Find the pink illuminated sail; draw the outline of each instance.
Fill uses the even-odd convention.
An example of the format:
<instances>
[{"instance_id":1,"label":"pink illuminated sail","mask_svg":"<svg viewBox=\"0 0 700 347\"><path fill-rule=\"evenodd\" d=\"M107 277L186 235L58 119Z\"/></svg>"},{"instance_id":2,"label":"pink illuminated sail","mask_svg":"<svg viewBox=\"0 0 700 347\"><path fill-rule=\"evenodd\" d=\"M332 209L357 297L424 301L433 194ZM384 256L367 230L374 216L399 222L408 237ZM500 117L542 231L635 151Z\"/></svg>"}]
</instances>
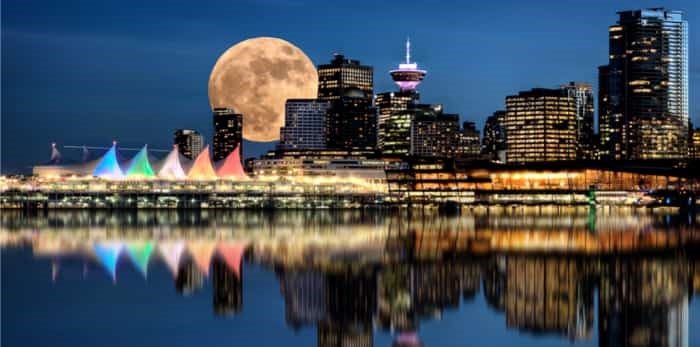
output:
<instances>
[{"instance_id":1,"label":"pink illuminated sail","mask_svg":"<svg viewBox=\"0 0 700 347\"><path fill-rule=\"evenodd\" d=\"M198 155L192 167L189 172L187 177L190 179L203 180L212 179L216 179L217 175L212 166L209 151L209 146L206 146L202 152Z\"/></svg>"},{"instance_id":2,"label":"pink illuminated sail","mask_svg":"<svg viewBox=\"0 0 700 347\"><path fill-rule=\"evenodd\" d=\"M248 178L244 171L241 163L240 150L240 143L224 160L222 165L218 168L217 175L222 178L240 178L238 179Z\"/></svg>"},{"instance_id":3,"label":"pink illuminated sail","mask_svg":"<svg viewBox=\"0 0 700 347\"><path fill-rule=\"evenodd\" d=\"M218 254L224 261L229 268L235 273L238 278L240 278L241 270L240 272L241 261L245 250L246 244L241 242L240 243L228 242L226 243L221 243L217 246L216 250Z\"/></svg>"},{"instance_id":4,"label":"pink illuminated sail","mask_svg":"<svg viewBox=\"0 0 700 347\"><path fill-rule=\"evenodd\" d=\"M158 177L170 179L183 179L187 177L181 165L179 152L176 145L163 161L159 170L158 171Z\"/></svg>"},{"instance_id":5,"label":"pink illuminated sail","mask_svg":"<svg viewBox=\"0 0 700 347\"><path fill-rule=\"evenodd\" d=\"M166 265L173 275L173 276L177 276L178 270L183 253L185 249L185 243L182 241L177 241L173 242L163 242L158 245L158 249L161 256Z\"/></svg>"}]
</instances>

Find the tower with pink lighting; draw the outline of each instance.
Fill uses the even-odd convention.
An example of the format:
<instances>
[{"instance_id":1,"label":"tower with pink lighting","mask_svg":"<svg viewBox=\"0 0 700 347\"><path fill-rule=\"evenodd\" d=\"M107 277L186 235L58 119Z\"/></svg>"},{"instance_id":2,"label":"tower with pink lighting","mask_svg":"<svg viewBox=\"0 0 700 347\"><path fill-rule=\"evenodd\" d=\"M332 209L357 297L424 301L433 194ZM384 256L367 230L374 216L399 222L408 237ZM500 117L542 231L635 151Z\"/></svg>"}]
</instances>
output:
<instances>
[{"instance_id":1,"label":"tower with pink lighting","mask_svg":"<svg viewBox=\"0 0 700 347\"><path fill-rule=\"evenodd\" d=\"M418 69L417 63L410 61L410 40L407 38L406 45L406 58L405 63L400 63L398 69L390 71L392 78L399 87L401 92L416 92L416 87L420 84L427 74L427 71Z\"/></svg>"},{"instance_id":2,"label":"tower with pink lighting","mask_svg":"<svg viewBox=\"0 0 700 347\"><path fill-rule=\"evenodd\" d=\"M411 62L410 45L410 40L406 39L406 51L405 62L399 64L398 69L391 70L390 74L395 83L399 86L399 91L376 94L375 103L378 113L378 148L384 152L385 147L390 147L394 146L396 141L403 142L403 140L397 139L394 135L395 130L400 130L405 128L405 117L398 116L410 108L410 106L418 102L420 96L416 88L426 76L427 71L418 69L417 63Z\"/></svg>"}]
</instances>

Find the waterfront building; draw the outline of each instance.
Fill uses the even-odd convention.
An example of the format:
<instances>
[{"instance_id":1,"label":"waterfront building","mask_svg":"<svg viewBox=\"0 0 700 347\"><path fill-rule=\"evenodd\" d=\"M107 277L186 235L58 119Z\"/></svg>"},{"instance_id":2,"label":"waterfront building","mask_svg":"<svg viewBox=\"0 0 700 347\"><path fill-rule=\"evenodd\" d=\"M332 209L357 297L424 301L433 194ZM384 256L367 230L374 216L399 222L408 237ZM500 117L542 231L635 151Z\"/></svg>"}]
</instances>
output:
<instances>
[{"instance_id":1,"label":"waterfront building","mask_svg":"<svg viewBox=\"0 0 700 347\"><path fill-rule=\"evenodd\" d=\"M334 159L323 158L303 157L284 156L282 157L266 157L252 160L249 164L250 170L253 176L258 177L306 177L310 179L337 179L358 180L366 184L375 185L385 187L386 177L384 169L386 165L384 161L377 159L338 158Z\"/></svg>"},{"instance_id":2,"label":"waterfront building","mask_svg":"<svg viewBox=\"0 0 700 347\"><path fill-rule=\"evenodd\" d=\"M204 146L203 138L201 134L194 130L188 129L177 129L174 134L174 143L177 147L180 154L186 158L191 160L197 157L201 152Z\"/></svg>"},{"instance_id":3,"label":"waterfront building","mask_svg":"<svg viewBox=\"0 0 700 347\"><path fill-rule=\"evenodd\" d=\"M506 154L507 164L546 161L576 160L576 102L574 98L568 95L567 91L560 89L547 89L538 88L528 91L523 91L516 95L506 96L506 109L505 124L507 136L506 145Z\"/></svg>"},{"instance_id":4,"label":"waterfront building","mask_svg":"<svg viewBox=\"0 0 700 347\"><path fill-rule=\"evenodd\" d=\"M342 55L336 54L330 64L318 65L319 82L318 91L318 99L322 101L329 101L330 105L327 111L325 122L325 143L328 148L339 149L375 149L377 140L377 120L376 109L372 106L373 92L373 68L362 64L357 60L347 59Z\"/></svg>"},{"instance_id":5,"label":"waterfront building","mask_svg":"<svg viewBox=\"0 0 700 347\"><path fill-rule=\"evenodd\" d=\"M456 155L466 158L475 159L479 158L482 150L480 138L480 134L476 127L475 123L470 121L463 122L461 131L459 135L459 142Z\"/></svg>"},{"instance_id":6,"label":"waterfront building","mask_svg":"<svg viewBox=\"0 0 700 347\"><path fill-rule=\"evenodd\" d=\"M325 149L325 117L330 104L328 101L322 101L314 99L288 99L285 105L285 124L280 130L280 141L276 148L282 150L315 149Z\"/></svg>"},{"instance_id":7,"label":"waterfront building","mask_svg":"<svg viewBox=\"0 0 700 347\"><path fill-rule=\"evenodd\" d=\"M506 142L505 119L506 111L500 110L495 112L487 118L484 125L483 134L482 150L485 157L494 162L505 163L506 159Z\"/></svg>"},{"instance_id":8,"label":"waterfront building","mask_svg":"<svg viewBox=\"0 0 700 347\"><path fill-rule=\"evenodd\" d=\"M599 86L601 149L607 159L679 159L687 156L688 136L688 24L682 12L656 8L618 12L618 23L609 27L609 64L599 68Z\"/></svg>"},{"instance_id":9,"label":"waterfront building","mask_svg":"<svg viewBox=\"0 0 700 347\"><path fill-rule=\"evenodd\" d=\"M565 90L569 96L575 100L576 114L576 155L577 159L594 159L595 155L594 128L594 99L592 86L590 83L576 82L570 82L560 88Z\"/></svg>"},{"instance_id":10,"label":"waterfront building","mask_svg":"<svg viewBox=\"0 0 700 347\"><path fill-rule=\"evenodd\" d=\"M213 152L212 159L216 162L225 158L236 148L242 153L242 122L243 116L234 112L234 110L229 108L215 108L213 111L213 125L214 129L213 140Z\"/></svg>"}]
</instances>

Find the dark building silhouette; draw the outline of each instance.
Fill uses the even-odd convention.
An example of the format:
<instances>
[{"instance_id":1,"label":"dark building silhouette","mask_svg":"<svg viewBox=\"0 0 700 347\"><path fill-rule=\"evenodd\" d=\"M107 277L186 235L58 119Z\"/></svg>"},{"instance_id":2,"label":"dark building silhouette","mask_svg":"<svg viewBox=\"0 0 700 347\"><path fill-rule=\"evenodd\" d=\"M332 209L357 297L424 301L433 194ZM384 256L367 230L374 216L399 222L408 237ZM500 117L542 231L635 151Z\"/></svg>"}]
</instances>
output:
<instances>
[{"instance_id":1,"label":"dark building silhouette","mask_svg":"<svg viewBox=\"0 0 700 347\"><path fill-rule=\"evenodd\" d=\"M331 273L326 275L326 301L327 319L333 322L337 322L344 326L353 323L371 324L376 307L377 301L377 295L376 276L373 269L363 269L362 271L354 272L349 270L339 273Z\"/></svg>"},{"instance_id":2,"label":"dark building silhouette","mask_svg":"<svg viewBox=\"0 0 700 347\"><path fill-rule=\"evenodd\" d=\"M475 159L479 158L481 153L481 146L480 133L474 122L468 121L462 122L462 129L460 130L458 147L456 155L464 158Z\"/></svg>"},{"instance_id":3,"label":"dark building silhouette","mask_svg":"<svg viewBox=\"0 0 700 347\"><path fill-rule=\"evenodd\" d=\"M505 119L506 111L500 110L495 112L487 118L483 129L482 152L485 157L492 161L496 162L505 163L506 159L506 140Z\"/></svg>"},{"instance_id":4,"label":"dark building silhouette","mask_svg":"<svg viewBox=\"0 0 700 347\"><path fill-rule=\"evenodd\" d=\"M243 116L234 112L234 110L227 108L215 108L213 111L213 124L214 128L213 139L213 151L212 160L217 161L224 159L237 147L241 146L240 151L242 154L242 122Z\"/></svg>"}]
</instances>

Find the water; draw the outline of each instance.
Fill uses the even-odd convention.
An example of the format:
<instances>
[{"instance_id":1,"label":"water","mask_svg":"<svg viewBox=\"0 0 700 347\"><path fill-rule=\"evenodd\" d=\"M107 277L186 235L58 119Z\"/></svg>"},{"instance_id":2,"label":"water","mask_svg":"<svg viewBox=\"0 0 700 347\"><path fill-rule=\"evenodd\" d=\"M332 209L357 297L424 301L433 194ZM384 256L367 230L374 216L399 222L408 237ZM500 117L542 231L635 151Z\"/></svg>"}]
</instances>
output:
<instances>
[{"instance_id":1,"label":"water","mask_svg":"<svg viewBox=\"0 0 700 347\"><path fill-rule=\"evenodd\" d=\"M32 214L4 210L0 218L2 253L2 346L279 346L418 346L512 345L535 346L700 346L699 318L700 264L698 253L700 238L696 216L680 216L667 211L570 207L513 207L469 210L457 215L444 215L433 212L311 211L263 212L160 211L120 212L60 211Z\"/></svg>"}]
</instances>

